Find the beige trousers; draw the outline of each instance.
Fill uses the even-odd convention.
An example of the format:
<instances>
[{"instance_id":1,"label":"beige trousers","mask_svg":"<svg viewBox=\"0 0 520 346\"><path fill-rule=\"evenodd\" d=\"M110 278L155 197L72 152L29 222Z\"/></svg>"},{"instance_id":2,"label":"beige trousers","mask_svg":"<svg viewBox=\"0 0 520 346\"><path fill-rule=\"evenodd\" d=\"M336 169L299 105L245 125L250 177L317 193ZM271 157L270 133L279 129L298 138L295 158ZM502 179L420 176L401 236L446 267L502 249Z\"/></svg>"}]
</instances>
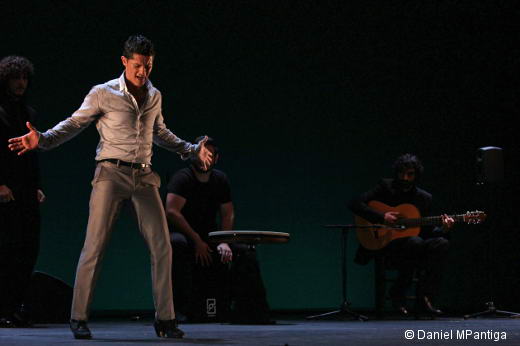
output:
<instances>
[{"instance_id":1,"label":"beige trousers","mask_svg":"<svg viewBox=\"0 0 520 346\"><path fill-rule=\"evenodd\" d=\"M129 199L133 204L137 217L138 225L150 252L154 304L156 312L156 318L160 320L170 320L175 318L172 294L171 267L171 249L166 218L158 190L160 183L160 178L150 167L144 168L133 168L104 161L98 163L92 183L93 187L90 200L90 211L85 241L77 267L71 314L71 319L80 320L88 320L89 310L97 277L98 277L104 252L119 211L123 201Z\"/></svg>"}]
</instances>

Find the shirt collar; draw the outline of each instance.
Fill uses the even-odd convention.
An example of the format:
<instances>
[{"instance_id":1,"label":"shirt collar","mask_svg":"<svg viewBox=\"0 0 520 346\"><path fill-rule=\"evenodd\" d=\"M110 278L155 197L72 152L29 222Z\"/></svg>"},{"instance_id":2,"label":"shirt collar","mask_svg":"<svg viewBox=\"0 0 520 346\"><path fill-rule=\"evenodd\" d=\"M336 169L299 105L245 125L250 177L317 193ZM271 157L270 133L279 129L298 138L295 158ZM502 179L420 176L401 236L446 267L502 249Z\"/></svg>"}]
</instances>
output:
<instances>
[{"instance_id":1,"label":"shirt collar","mask_svg":"<svg viewBox=\"0 0 520 346\"><path fill-rule=\"evenodd\" d=\"M123 72L119 78L119 90L122 91L128 92L128 89L126 84L125 75L125 71L123 71ZM145 86L149 94L153 86L149 79L147 79Z\"/></svg>"}]
</instances>

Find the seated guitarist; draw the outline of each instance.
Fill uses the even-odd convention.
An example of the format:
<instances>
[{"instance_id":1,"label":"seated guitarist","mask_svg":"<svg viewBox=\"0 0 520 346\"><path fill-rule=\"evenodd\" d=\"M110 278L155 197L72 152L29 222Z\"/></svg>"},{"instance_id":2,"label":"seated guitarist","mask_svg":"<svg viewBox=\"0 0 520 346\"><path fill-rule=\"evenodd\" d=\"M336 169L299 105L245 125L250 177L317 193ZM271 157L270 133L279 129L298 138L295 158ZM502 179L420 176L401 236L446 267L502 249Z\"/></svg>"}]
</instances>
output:
<instances>
[{"instance_id":1,"label":"seated guitarist","mask_svg":"<svg viewBox=\"0 0 520 346\"><path fill-rule=\"evenodd\" d=\"M377 253L382 253L392 265L399 270L398 278L390 289L390 294L394 308L402 315L408 315L406 304L405 294L412 281L414 270L419 270L419 281L416 288L416 314L425 313L436 315L443 313L432 305L432 298L436 295L440 283L444 260L449 246L449 241L443 237L443 232L453 225L454 219L446 215L442 215L442 227L422 227L418 236L403 237L391 240L384 248L376 251L371 251L360 246L356 258L356 262L366 264ZM396 211L381 211L369 206L369 201L377 201L390 206L397 206L403 204L410 204L416 207L422 216L429 216L432 200L432 195L416 186L416 182L423 171L423 167L416 155L404 154L396 159L393 165L394 179L382 179L377 186L351 201L348 206L356 215L374 224L396 225L403 215Z\"/></svg>"}]
</instances>

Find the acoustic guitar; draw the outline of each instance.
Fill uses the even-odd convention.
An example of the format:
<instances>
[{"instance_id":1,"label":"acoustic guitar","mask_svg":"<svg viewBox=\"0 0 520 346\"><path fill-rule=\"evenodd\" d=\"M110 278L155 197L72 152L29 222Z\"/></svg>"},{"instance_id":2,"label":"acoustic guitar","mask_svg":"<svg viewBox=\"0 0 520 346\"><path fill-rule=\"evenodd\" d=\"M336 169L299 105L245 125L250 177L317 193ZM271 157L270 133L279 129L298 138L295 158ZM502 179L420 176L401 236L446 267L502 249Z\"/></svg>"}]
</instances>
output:
<instances>
[{"instance_id":1,"label":"acoustic guitar","mask_svg":"<svg viewBox=\"0 0 520 346\"><path fill-rule=\"evenodd\" d=\"M383 213L390 212L400 212L400 217L394 225L378 224L373 224L355 214L355 224L360 227L356 229L358 239L362 246L369 250L378 250L383 248L392 240L405 237L417 236L420 232L421 226L438 226L442 225L442 216L421 217L419 210L413 204L403 204L393 207L378 201L369 201L368 206ZM458 215L449 215L456 222L462 222L470 224L478 224L485 220L486 214L481 211L468 212L467 213Z\"/></svg>"}]
</instances>

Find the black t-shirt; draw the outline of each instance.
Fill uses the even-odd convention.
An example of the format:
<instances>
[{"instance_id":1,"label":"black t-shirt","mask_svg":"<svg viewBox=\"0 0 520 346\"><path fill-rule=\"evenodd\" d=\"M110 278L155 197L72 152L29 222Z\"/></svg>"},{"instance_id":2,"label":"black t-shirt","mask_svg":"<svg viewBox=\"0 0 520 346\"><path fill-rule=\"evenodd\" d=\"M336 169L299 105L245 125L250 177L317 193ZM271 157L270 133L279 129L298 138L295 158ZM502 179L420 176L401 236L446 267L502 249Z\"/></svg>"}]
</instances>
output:
<instances>
[{"instance_id":1,"label":"black t-shirt","mask_svg":"<svg viewBox=\"0 0 520 346\"><path fill-rule=\"evenodd\" d=\"M167 187L168 193L173 193L186 199L186 202L181 212L192 228L206 241L208 232L218 231L217 226L217 217L221 204L227 203L232 201L229 181L223 172L213 168L208 182L199 182L191 168L184 168L175 173L170 180Z\"/></svg>"}]
</instances>

